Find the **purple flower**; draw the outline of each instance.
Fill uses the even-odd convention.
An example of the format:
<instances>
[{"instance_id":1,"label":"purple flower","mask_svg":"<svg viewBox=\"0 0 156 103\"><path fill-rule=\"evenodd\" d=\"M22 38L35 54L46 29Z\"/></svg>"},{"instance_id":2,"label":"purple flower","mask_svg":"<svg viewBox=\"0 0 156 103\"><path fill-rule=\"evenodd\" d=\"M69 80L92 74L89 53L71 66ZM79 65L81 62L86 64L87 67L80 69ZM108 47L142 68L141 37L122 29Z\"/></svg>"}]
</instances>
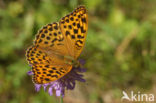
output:
<instances>
[{"instance_id":1,"label":"purple flower","mask_svg":"<svg viewBox=\"0 0 156 103\"><path fill-rule=\"evenodd\" d=\"M65 93L65 89L69 90L73 90L75 88L76 80L81 82L85 82L85 79L83 79L83 75L79 73L87 72L86 71L86 69L78 67L73 67L71 71L61 78L55 81L49 83L43 84L35 84L35 90L38 92L43 85L44 90L46 91L48 88L48 92L50 96L53 95L53 90L55 90L56 94L55 92L56 96L63 96L64 98ZM28 71L27 74L29 75L33 75L33 72L32 71ZM82 61L81 59L80 62L83 66L84 62L83 59Z\"/></svg>"}]
</instances>

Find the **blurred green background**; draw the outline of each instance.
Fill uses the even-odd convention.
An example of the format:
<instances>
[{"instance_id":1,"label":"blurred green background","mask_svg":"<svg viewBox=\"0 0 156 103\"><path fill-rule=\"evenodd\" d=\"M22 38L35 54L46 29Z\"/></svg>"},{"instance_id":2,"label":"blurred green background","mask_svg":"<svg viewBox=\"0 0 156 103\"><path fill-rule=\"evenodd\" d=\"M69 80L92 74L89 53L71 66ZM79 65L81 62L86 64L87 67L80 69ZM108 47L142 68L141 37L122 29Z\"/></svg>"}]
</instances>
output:
<instances>
[{"instance_id":1,"label":"blurred green background","mask_svg":"<svg viewBox=\"0 0 156 103\"><path fill-rule=\"evenodd\" d=\"M89 28L85 48L80 58L86 60L85 68L87 68L87 72L85 74L86 83L77 83L76 88L72 91L66 91L66 95L64 99L64 103L121 103L122 92L123 90L129 92L133 90L134 92L149 93L156 94L156 0L0 0L0 103L54 103L59 102L59 99L54 96L50 96L42 90L38 93L35 92L31 77L25 73L31 69L25 59L25 50L31 45L37 31L43 26L49 23L59 21L64 16L70 12L79 5L85 5L88 11L89 17Z\"/></svg>"}]
</instances>

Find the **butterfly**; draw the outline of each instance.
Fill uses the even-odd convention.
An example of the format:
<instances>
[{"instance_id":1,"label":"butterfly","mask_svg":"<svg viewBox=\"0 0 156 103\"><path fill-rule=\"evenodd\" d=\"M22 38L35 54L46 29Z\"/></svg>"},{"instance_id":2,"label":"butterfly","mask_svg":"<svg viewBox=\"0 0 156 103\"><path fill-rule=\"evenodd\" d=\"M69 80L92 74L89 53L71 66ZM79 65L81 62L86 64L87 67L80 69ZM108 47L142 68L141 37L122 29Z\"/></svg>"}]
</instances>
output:
<instances>
[{"instance_id":1,"label":"butterfly","mask_svg":"<svg viewBox=\"0 0 156 103\"><path fill-rule=\"evenodd\" d=\"M43 84L51 82L59 79L64 76L69 72L71 71L72 67L79 64L78 60L77 60L80 55L82 51L84 46L88 28L88 16L86 8L83 6L79 6L71 13L62 18L59 22L55 22L50 24L45 25L41 30L39 30L34 41L33 45L28 48L26 52L26 57L29 64L30 66L31 64L33 74L32 79L34 83L39 84Z\"/></svg>"}]
</instances>

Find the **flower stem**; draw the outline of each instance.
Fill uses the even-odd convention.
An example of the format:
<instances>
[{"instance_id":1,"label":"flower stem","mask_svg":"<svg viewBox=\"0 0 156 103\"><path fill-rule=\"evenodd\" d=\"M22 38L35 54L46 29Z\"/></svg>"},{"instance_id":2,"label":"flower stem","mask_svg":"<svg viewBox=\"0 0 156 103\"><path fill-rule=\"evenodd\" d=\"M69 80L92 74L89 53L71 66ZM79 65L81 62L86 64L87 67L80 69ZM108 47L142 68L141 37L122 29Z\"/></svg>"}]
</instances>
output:
<instances>
[{"instance_id":1,"label":"flower stem","mask_svg":"<svg viewBox=\"0 0 156 103\"><path fill-rule=\"evenodd\" d=\"M63 96L61 96L60 101L60 103L63 103Z\"/></svg>"}]
</instances>

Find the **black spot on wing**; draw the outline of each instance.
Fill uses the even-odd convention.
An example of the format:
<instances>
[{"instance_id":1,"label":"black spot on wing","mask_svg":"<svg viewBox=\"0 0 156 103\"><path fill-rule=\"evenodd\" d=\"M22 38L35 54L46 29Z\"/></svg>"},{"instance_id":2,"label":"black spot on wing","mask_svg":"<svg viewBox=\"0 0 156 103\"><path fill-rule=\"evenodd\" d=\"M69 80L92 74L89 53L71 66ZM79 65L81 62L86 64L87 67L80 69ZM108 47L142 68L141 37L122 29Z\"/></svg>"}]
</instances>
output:
<instances>
[{"instance_id":1,"label":"black spot on wing","mask_svg":"<svg viewBox=\"0 0 156 103\"><path fill-rule=\"evenodd\" d=\"M66 34L65 32L66 36L71 34L70 33L69 31L66 31Z\"/></svg>"},{"instance_id":2,"label":"black spot on wing","mask_svg":"<svg viewBox=\"0 0 156 103\"><path fill-rule=\"evenodd\" d=\"M45 36L45 34L41 34L41 38L44 38Z\"/></svg>"},{"instance_id":3,"label":"black spot on wing","mask_svg":"<svg viewBox=\"0 0 156 103\"><path fill-rule=\"evenodd\" d=\"M86 23L86 18L81 18L82 22Z\"/></svg>"},{"instance_id":4,"label":"black spot on wing","mask_svg":"<svg viewBox=\"0 0 156 103\"><path fill-rule=\"evenodd\" d=\"M85 33L86 31L86 29L85 31L83 27L81 27L81 33Z\"/></svg>"},{"instance_id":5,"label":"black spot on wing","mask_svg":"<svg viewBox=\"0 0 156 103\"><path fill-rule=\"evenodd\" d=\"M78 30L76 29L74 29L74 33L77 34L78 32Z\"/></svg>"},{"instance_id":6,"label":"black spot on wing","mask_svg":"<svg viewBox=\"0 0 156 103\"><path fill-rule=\"evenodd\" d=\"M46 81L50 81L50 79L49 78L45 78Z\"/></svg>"},{"instance_id":7,"label":"black spot on wing","mask_svg":"<svg viewBox=\"0 0 156 103\"><path fill-rule=\"evenodd\" d=\"M85 37L84 36L78 35L77 34L77 38L81 39Z\"/></svg>"},{"instance_id":8,"label":"black spot on wing","mask_svg":"<svg viewBox=\"0 0 156 103\"><path fill-rule=\"evenodd\" d=\"M58 77L57 75L51 75L51 77L59 78Z\"/></svg>"}]
</instances>

